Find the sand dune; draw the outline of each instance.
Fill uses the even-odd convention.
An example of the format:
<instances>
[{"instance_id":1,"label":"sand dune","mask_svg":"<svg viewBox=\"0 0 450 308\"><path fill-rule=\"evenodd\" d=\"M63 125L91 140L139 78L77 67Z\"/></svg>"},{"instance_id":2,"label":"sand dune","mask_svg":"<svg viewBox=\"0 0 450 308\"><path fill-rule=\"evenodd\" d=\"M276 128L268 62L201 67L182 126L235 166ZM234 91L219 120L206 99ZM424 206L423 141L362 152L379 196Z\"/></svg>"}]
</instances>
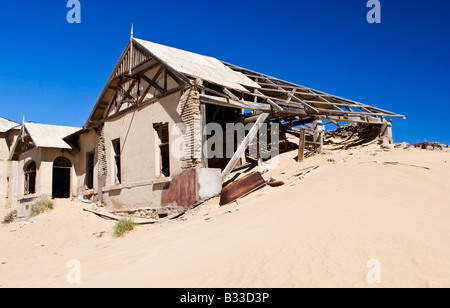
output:
<instances>
[{"instance_id":1,"label":"sand dune","mask_svg":"<svg viewBox=\"0 0 450 308\"><path fill-rule=\"evenodd\" d=\"M267 186L230 205L218 207L218 199L210 200L177 220L146 226L140 226L123 238L117 239L112 236L113 223L83 211L85 204L57 199L54 212L41 215L24 225L17 222L0 228L0 287L450 287L450 152L413 149L382 151L377 145L355 149L329 152L325 155L312 157L301 163L295 163L295 151L280 155L280 167L263 174L266 179L272 178L285 181L285 185L274 188ZM65 275L70 271L66 263L73 259L79 260L81 267L81 284L69 284ZM374 259L379 262L380 283L369 283L366 277L373 267L368 267L368 261ZM321 166L303 179L293 176L297 171L310 166ZM398 162L403 164L382 164L386 162ZM1 210L0 217L4 216L7 211Z\"/></svg>"}]
</instances>

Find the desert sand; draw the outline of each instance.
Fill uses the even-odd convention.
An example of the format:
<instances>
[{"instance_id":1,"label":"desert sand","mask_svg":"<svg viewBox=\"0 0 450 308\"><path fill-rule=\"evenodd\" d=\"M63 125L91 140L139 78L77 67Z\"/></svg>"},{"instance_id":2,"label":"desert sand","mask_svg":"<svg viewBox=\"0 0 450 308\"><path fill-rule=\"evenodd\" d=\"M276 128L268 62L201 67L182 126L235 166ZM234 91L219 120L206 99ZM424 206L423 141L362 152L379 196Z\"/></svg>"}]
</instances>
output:
<instances>
[{"instance_id":1,"label":"desert sand","mask_svg":"<svg viewBox=\"0 0 450 308\"><path fill-rule=\"evenodd\" d=\"M26 221L0 226L0 287L227 287L426 287L450 287L450 152L446 151L429 151L412 148L383 150L376 144L370 146L331 151L307 159L301 163L295 162L296 150L280 155L279 167L262 174L264 178L284 181L285 185L278 187L267 186L231 204L220 207L217 198L211 199L177 219L138 227L123 238L115 238L112 232L113 222L82 210L93 206L87 204L65 200L55 200L55 210ZM69 261L74 259L80 262L81 284L70 284L67 279ZM367 275L371 270L370 259L379 261L379 282L367 281ZM320 166L303 178L294 176L303 168ZM4 217L9 210L0 210L0 218ZM253 169L263 171L267 165ZM402 164L384 164L395 161Z\"/></svg>"}]
</instances>

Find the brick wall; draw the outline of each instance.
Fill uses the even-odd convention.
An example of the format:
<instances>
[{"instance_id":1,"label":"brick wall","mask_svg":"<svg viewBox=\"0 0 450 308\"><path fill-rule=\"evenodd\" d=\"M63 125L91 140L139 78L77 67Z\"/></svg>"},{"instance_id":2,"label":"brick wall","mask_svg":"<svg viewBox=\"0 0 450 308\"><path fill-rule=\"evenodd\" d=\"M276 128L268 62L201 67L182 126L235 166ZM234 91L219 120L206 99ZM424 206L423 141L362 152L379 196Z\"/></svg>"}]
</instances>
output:
<instances>
[{"instance_id":1,"label":"brick wall","mask_svg":"<svg viewBox=\"0 0 450 308\"><path fill-rule=\"evenodd\" d=\"M184 134L184 152L181 160L182 164L182 169L186 170L195 166L201 166L202 150L202 121L200 107L200 99L199 101L200 94L197 87L194 86L184 92L181 98L179 107L181 112L181 118L184 124L186 124L189 128L186 134Z\"/></svg>"},{"instance_id":2,"label":"brick wall","mask_svg":"<svg viewBox=\"0 0 450 308\"><path fill-rule=\"evenodd\" d=\"M106 148L104 132L104 127L101 127L99 132L98 153L98 176L101 177L106 177L107 175L107 167Z\"/></svg>"}]
</instances>

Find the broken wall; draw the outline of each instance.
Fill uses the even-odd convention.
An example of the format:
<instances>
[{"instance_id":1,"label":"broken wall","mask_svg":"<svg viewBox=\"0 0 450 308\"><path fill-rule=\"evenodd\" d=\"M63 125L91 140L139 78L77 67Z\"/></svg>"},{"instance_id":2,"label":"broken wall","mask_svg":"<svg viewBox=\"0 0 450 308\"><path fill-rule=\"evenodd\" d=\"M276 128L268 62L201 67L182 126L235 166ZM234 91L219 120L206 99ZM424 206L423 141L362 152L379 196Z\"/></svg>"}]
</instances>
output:
<instances>
[{"instance_id":1,"label":"broken wall","mask_svg":"<svg viewBox=\"0 0 450 308\"><path fill-rule=\"evenodd\" d=\"M75 197L86 197L91 196L97 194L98 184L99 169L98 164L98 154L99 134L93 129L90 130L79 135L78 143L79 149L76 155L75 165L76 179L76 186L72 194ZM87 182L88 170L88 158L89 154L94 154L93 177L93 188L86 187Z\"/></svg>"},{"instance_id":2,"label":"broken wall","mask_svg":"<svg viewBox=\"0 0 450 308\"><path fill-rule=\"evenodd\" d=\"M17 199L17 179L14 175L16 174L17 162L15 161L8 161L9 156L12 148L19 134L20 130L17 129L8 131L7 133L0 133L0 208L11 207Z\"/></svg>"},{"instance_id":3,"label":"broken wall","mask_svg":"<svg viewBox=\"0 0 450 308\"><path fill-rule=\"evenodd\" d=\"M5 208L7 205L8 190L10 178L9 176L8 165L8 161L1 159L0 160L0 208Z\"/></svg>"},{"instance_id":4,"label":"broken wall","mask_svg":"<svg viewBox=\"0 0 450 308\"><path fill-rule=\"evenodd\" d=\"M181 115L182 122L187 125L188 132L184 136L184 144L189 146L185 148L181 160L183 170L186 170L196 166L201 166L203 144L202 137L202 116L200 108L200 94L197 87L194 86L185 91L181 97L179 106L178 107L178 111Z\"/></svg>"}]
</instances>

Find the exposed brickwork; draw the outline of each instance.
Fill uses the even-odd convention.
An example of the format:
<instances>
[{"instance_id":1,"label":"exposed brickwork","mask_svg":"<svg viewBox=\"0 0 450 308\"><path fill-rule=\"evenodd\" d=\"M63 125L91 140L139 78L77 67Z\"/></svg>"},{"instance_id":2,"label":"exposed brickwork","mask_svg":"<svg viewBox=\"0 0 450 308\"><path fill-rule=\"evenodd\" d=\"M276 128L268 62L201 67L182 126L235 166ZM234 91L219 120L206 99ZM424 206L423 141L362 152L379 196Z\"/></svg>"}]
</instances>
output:
<instances>
[{"instance_id":1,"label":"exposed brickwork","mask_svg":"<svg viewBox=\"0 0 450 308\"><path fill-rule=\"evenodd\" d=\"M106 146L104 132L104 127L101 127L99 132L98 153L98 175L99 177L103 176L107 176L107 165L106 150Z\"/></svg>"},{"instance_id":2,"label":"exposed brickwork","mask_svg":"<svg viewBox=\"0 0 450 308\"><path fill-rule=\"evenodd\" d=\"M182 118L183 123L187 125L188 129L187 133L184 136L184 152L181 160L182 164L182 169L186 170L195 166L201 165L202 149L202 123L200 107L200 94L197 87L194 86L184 92L180 100L181 120Z\"/></svg>"}]
</instances>

